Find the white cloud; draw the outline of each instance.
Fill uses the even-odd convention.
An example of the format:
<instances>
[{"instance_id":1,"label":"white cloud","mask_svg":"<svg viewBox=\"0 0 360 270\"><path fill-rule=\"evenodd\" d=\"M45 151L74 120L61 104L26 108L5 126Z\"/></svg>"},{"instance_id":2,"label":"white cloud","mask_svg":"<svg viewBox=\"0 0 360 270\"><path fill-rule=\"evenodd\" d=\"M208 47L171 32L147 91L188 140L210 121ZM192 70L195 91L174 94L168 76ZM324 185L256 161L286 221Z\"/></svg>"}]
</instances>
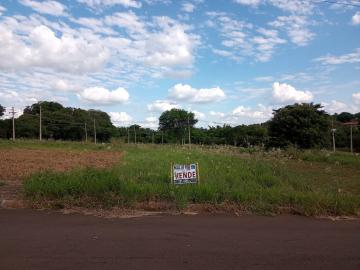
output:
<instances>
[{"instance_id":1,"label":"white cloud","mask_svg":"<svg viewBox=\"0 0 360 270\"><path fill-rule=\"evenodd\" d=\"M0 5L0 17L6 10L6 8Z\"/></svg>"},{"instance_id":2,"label":"white cloud","mask_svg":"<svg viewBox=\"0 0 360 270\"><path fill-rule=\"evenodd\" d=\"M56 79L52 82L50 82L51 88L57 91L64 92L74 92L79 91L81 90L81 86L77 83L79 82L71 82L65 79Z\"/></svg>"},{"instance_id":3,"label":"white cloud","mask_svg":"<svg viewBox=\"0 0 360 270\"><path fill-rule=\"evenodd\" d=\"M221 88L217 87L213 88L204 88L198 89L194 88L189 85L185 84L186 85L180 84L176 84L176 85L169 89L169 93L170 97L175 99L176 100L180 101L184 101L192 103L208 103L215 102L223 100L226 96L224 92Z\"/></svg>"},{"instance_id":4,"label":"white cloud","mask_svg":"<svg viewBox=\"0 0 360 270\"><path fill-rule=\"evenodd\" d=\"M145 48L147 52L147 56L145 59L145 64L157 66L167 66L188 65L193 62L193 55L192 53L195 47L199 43L198 36L190 35L186 33L186 26L182 25L167 17L156 17L156 23L161 30L160 32L149 34L145 44Z\"/></svg>"},{"instance_id":5,"label":"white cloud","mask_svg":"<svg viewBox=\"0 0 360 270\"><path fill-rule=\"evenodd\" d=\"M89 102L93 104L106 105L122 103L125 103L129 98L129 94L127 90L121 87L120 87L113 91L111 91L105 88L99 87L91 87L85 89L77 95L82 100Z\"/></svg>"},{"instance_id":6,"label":"white cloud","mask_svg":"<svg viewBox=\"0 0 360 270\"><path fill-rule=\"evenodd\" d=\"M111 112L109 113L112 123L116 126L129 126L133 120L131 116L125 112Z\"/></svg>"},{"instance_id":7,"label":"white cloud","mask_svg":"<svg viewBox=\"0 0 360 270\"><path fill-rule=\"evenodd\" d=\"M352 24L355 25L360 25L360 13L359 11L355 13L352 17Z\"/></svg>"},{"instance_id":8,"label":"white cloud","mask_svg":"<svg viewBox=\"0 0 360 270\"><path fill-rule=\"evenodd\" d=\"M145 122L143 124L142 122L142 127L147 128L153 129L157 129L158 125L159 126L158 122L158 118L153 116L150 116L145 118Z\"/></svg>"},{"instance_id":9,"label":"white cloud","mask_svg":"<svg viewBox=\"0 0 360 270\"><path fill-rule=\"evenodd\" d=\"M225 124L234 126L241 124L249 124L262 123L266 121L272 117L273 108L269 106L265 106L262 104L258 104L257 106L253 107L244 106L242 105L235 108L230 112L227 113L221 112L210 111L209 114L215 118L210 121L213 122L209 125L221 125Z\"/></svg>"},{"instance_id":10,"label":"white cloud","mask_svg":"<svg viewBox=\"0 0 360 270\"><path fill-rule=\"evenodd\" d=\"M246 5L247 5L255 7L259 5L261 2L261 0L235 0L233 1L239 4Z\"/></svg>"},{"instance_id":11,"label":"white cloud","mask_svg":"<svg viewBox=\"0 0 360 270\"><path fill-rule=\"evenodd\" d=\"M284 11L299 14L311 14L315 6L316 2L314 2L307 0L268 0L272 5Z\"/></svg>"},{"instance_id":12,"label":"white cloud","mask_svg":"<svg viewBox=\"0 0 360 270\"><path fill-rule=\"evenodd\" d=\"M130 34L142 34L146 36L146 32L145 25L140 19L134 12L130 11L131 12L118 12L113 14L109 16L106 16L104 21L107 25L114 26L121 28L125 28Z\"/></svg>"},{"instance_id":13,"label":"white cloud","mask_svg":"<svg viewBox=\"0 0 360 270\"><path fill-rule=\"evenodd\" d=\"M149 111L157 112L161 112L160 113L165 111L170 110L174 108L179 108L179 105L173 102L166 100L156 100L156 101L152 103L147 105Z\"/></svg>"},{"instance_id":14,"label":"white cloud","mask_svg":"<svg viewBox=\"0 0 360 270\"><path fill-rule=\"evenodd\" d=\"M360 92L358 93L354 93L352 96L353 102L351 103L345 103L340 101L334 100L333 100L329 103L325 102L321 102L321 105L326 109L324 110L331 114L345 112L354 113L358 113L360 110Z\"/></svg>"},{"instance_id":15,"label":"white cloud","mask_svg":"<svg viewBox=\"0 0 360 270\"><path fill-rule=\"evenodd\" d=\"M196 6L193 4L189 2L186 2L182 4L182 11L186 12L191 13L194 11Z\"/></svg>"},{"instance_id":16,"label":"white cloud","mask_svg":"<svg viewBox=\"0 0 360 270\"><path fill-rule=\"evenodd\" d=\"M62 16L66 15L66 6L65 6L59 2L51 0L45 1L25 0L21 0L20 3L31 8L40 13L47 14L55 16Z\"/></svg>"},{"instance_id":17,"label":"white cloud","mask_svg":"<svg viewBox=\"0 0 360 270\"><path fill-rule=\"evenodd\" d=\"M255 80L261 82L270 82L274 80L275 79L271 76L258 76L260 77L256 77Z\"/></svg>"},{"instance_id":18,"label":"white cloud","mask_svg":"<svg viewBox=\"0 0 360 270\"><path fill-rule=\"evenodd\" d=\"M26 40L22 35L18 35L0 24L0 42L1 46L0 55L0 69L10 70L29 69L37 67L49 68L54 70L72 73L79 73L95 71L99 70L109 58L109 51L96 41L89 41L82 37L78 37L68 34L64 34L58 38L51 29L43 25L32 28Z\"/></svg>"},{"instance_id":19,"label":"white cloud","mask_svg":"<svg viewBox=\"0 0 360 270\"><path fill-rule=\"evenodd\" d=\"M6 106L8 105L8 109L13 106L16 107L16 111L20 112L26 105L32 104L37 102L40 100L38 95L35 94L30 92L30 91L26 93L21 93L17 91L13 90L4 89L0 89L0 99L1 105Z\"/></svg>"},{"instance_id":20,"label":"white cloud","mask_svg":"<svg viewBox=\"0 0 360 270\"><path fill-rule=\"evenodd\" d=\"M91 17L69 18L72 23L77 23L76 27L69 26L63 21L52 21L37 14L32 14L28 17L24 16L8 17L0 17L0 71L32 72L42 70L49 72L63 72L91 77L98 82L100 78L104 81L108 82L109 86L116 85L124 85L125 80L129 85L136 81L144 82L147 78L174 77L189 77L193 72L193 63L195 55L195 51L199 44L199 37L191 33L193 29L168 17L153 17L149 20L145 20L146 16L139 17L131 11L114 13L110 16L100 17Z\"/></svg>"},{"instance_id":21,"label":"white cloud","mask_svg":"<svg viewBox=\"0 0 360 270\"><path fill-rule=\"evenodd\" d=\"M236 61L240 61L245 56L255 58L256 61L264 62L269 61L274 53L277 46L286 43L286 41L278 36L278 31L274 29L256 28L250 23L234 19L222 13L212 12L208 12L207 14L211 19L209 26L218 29L223 37L222 44L227 49L213 49L213 52L219 55L230 58Z\"/></svg>"},{"instance_id":22,"label":"white cloud","mask_svg":"<svg viewBox=\"0 0 360 270\"><path fill-rule=\"evenodd\" d=\"M358 93L353 93L352 96L353 99L355 104L356 104L360 105L360 92L356 92Z\"/></svg>"},{"instance_id":23,"label":"white cloud","mask_svg":"<svg viewBox=\"0 0 360 270\"><path fill-rule=\"evenodd\" d=\"M0 93L0 100L4 101L7 100L11 100L11 101L19 98L19 94L15 91L9 90L1 90Z\"/></svg>"},{"instance_id":24,"label":"white cloud","mask_svg":"<svg viewBox=\"0 0 360 270\"><path fill-rule=\"evenodd\" d=\"M140 2L136 0L78 0L78 2L85 4L92 8L100 7L102 6L106 6L121 5L125 7L132 8L139 8L142 6L141 2Z\"/></svg>"},{"instance_id":25,"label":"white cloud","mask_svg":"<svg viewBox=\"0 0 360 270\"><path fill-rule=\"evenodd\" d=\"M347 110L349 106L342 102L334 100L332 100L331 103L321 102L323 103L321 103L324 108L326 112L333 114L336 113L340 113L346 111L348 111Z\"/></svg>"},{"instance_id":26,"label":"white cloud","mask_svg":"<svg viewBox=\"0 0 360 270\"><path fill-rule=\"evenodd\" d=\"M314 59L314 61L317 61L322 63L323 64L336 65L350 63L360 63L360 48L358 48L352 53L346 54L339 56L333 56L329 55L321 57Z\"/></svg>"},{"instance_id":27,"label":"white cloud","mask_svg":"<svg viewBox=\"0 0 360 270\"><path fill-rule=\"evenodd\" d=\"M282 84L276 81L273 85L273 97L276 102L278 102L282 104L308 102L312 101L313 97L312 93L308 91L303 91L297 90L292 86L288 84L284 83Z\"/></svg>"},{"instance_id":28,"label":"white cloud","mask_svg":"<svg viewBox=\"0 0 360 270\"><path fill-rule=\"evenodd\" d=\"M305 46L314 38L315 34L308 29L309 20L306 16L294 15L288 16L278 16L275 21L269 23L269 25L280 29L286 31L291 41L295 44L299 46Z\"/></svg>"},{"instance_id":29,"label":"white cloud","mask_svg":"<svg viewBox=\"0 0 360 270\"><path fill-rule=\"evenodd\" d=\"M207 116L203 113L195 110L191 110L194 114L196 119L200 120L204 120L206 117Z\"/></svg>"},{"instance_id":30,"label":"white cloud","mask_svg":"<svg viewBox=\"0 0 360 270\"><path fill-rule=\"evenodd\" d=\"M226 114L222 112L219 112L211 111L208 113L212 116L218 117L221 118L225 117Z\"/></svg>"},{"instance_id":31,"label":"white cloud","mask_svg":"<svg viewBox=\"0 0 360 270\"><path fill-rule=\"evenodd\" d=\"M271 107L267 107L261 104L258 104L258 108L257 109L253 109L249 107L239 106L232 111L232 115L239 117L246 117L254 119L257 119L258 121L265 120L271 118L272 114L272 109Z\"/></svg>"}]
</instances>

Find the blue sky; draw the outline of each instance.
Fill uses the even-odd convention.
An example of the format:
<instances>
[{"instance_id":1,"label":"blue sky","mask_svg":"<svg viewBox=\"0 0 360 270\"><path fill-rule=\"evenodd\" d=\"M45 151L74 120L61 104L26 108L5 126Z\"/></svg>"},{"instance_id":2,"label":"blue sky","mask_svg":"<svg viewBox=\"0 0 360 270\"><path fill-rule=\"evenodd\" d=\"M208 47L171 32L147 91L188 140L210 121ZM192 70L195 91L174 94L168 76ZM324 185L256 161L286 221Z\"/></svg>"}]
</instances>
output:
<instances>
[{"instance_id":1,"label":"blue sky","mask_svg":"<svg viewBox=\"0 0 360 270\"><path fill-rule=\"evenodd\" d=\"M20 113L26 105L45 100L57 101L67 106L99 109L110 113L113 123L120 126L138 123L146 127L156 128L158 116L166 109L181 108L193 111L203 126L219 123L227 123L232 125L264 122L270 118L273 109L297 102L309 102L322 103L327 111L331 113L346 111L360 112L360 0L327 1L315 0L137 0L89 0L67 1L1 0L0 8L0 104L9 107L14 106Z\"/></svg>"}]
</instances>

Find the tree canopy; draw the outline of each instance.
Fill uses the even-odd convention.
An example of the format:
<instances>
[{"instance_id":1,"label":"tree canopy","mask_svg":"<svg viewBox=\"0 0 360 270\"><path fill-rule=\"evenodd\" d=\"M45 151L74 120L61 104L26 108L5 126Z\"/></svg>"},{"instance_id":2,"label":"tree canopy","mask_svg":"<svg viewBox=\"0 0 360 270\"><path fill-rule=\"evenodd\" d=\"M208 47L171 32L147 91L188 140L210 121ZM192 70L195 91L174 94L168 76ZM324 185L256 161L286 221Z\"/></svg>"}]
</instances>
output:
<instances>
[{"instance_id":1,"label":"tree canopy","mask_svg":"<svg viewBox=\"0 0 360 270\"><path fill-rule=\"evenodd\" d=\"M96 110L85 110L77 108L68 107L64 107L60 104L56 102L39 102L26 107L22 115L16 119L16 131L17 137L28 138L35 138L39 136L39 131L40 119L39 115L40 111L40 104L42 111L42 136L44 139L67 140L85 140L86 134L87 133L89 139L94 136L94 119L96 128L97 138L98 141L108 141L111 137L115 135L116 129L111 122L109 115L104 112ZM2 136L9 136L9 131L1 131ZM9 127L8 124L3 127Z\"/></svg>"},{"instance_id":2,"label":"tree canopy","mask_svg":"<svg viewBox=\"0 0 360 270\"><path fill-rule=\"evenodd\" d=\"M5 109L0 103L0 117L4 115Z\"/></svg>"},{"instance_id":3,"label":"tree canopy","mask_svg":"<svg viewBox=\"0 0 360 270\"><path fill-rule=\"evenodd\" d=\"M97 141L102 142L108 141L113 137L120 137L124 142L151 143L188 143L189 129L192 143L196 144L217 145L230 145L240 147L285 147L292 145L301 148L328 147L332 144L331 130L336 129L335 135L337 148L349 149L350 143L350 127L343 124L352 120L360 120L360 113L353 114L346 112L329 116L319 104L297 104L286 106L274 111L272 119L267 122L258 124L231 126L226 124L206 127L196 127L195 125L198 121L193 113L180 109L173 109L162 113L159 118L159 128L155 130L135 124L129 127L114 127L107 113L97 110L85 110L78 108L66 107L56 102L39 102L26 107L23 114L15 120L16 136L20 138L39 138L40 110L40 104L42 111L42 134L44 139L84 141L87 135L89 141L93 140L94 134L94 119L96 124ZM12 130L12 119L0 119L0 138L11 138ZM360 131L359 127L353 127L353 143L355 151L360 151ZM4 112L4 107L0 105L0 114Z\"/></svg>"},{"instance_id":4,"label":"tree canopy","mask_svg":"<svg viewBox=\"0 0 360 270\"><path fill-rule=\"evenodd\" d=\"M174 109L176 108L163 112L159 118L159 130L166 132L169 136L175 137L178 142L185 136L185 131L188 127L193 128L198 121L195 117L194 113L181 109Z\"/></svg>"},{"instance_id":5,"label":"tree canopy","mask_svg":"<svg viewBox=\"0 0 360 270\"><path fill-rule=\"evenodd\" d=\"M321 105L312 103L308 104L304 103L300 104L289 105L274 111L272 120L269 123L269 132L271 144L275 146L286 146L291 144L301 148L324 147L330 144L330 135L329 131L330 127L330 119L328 114L323 110Z\"/></svg>"}]
</instances>

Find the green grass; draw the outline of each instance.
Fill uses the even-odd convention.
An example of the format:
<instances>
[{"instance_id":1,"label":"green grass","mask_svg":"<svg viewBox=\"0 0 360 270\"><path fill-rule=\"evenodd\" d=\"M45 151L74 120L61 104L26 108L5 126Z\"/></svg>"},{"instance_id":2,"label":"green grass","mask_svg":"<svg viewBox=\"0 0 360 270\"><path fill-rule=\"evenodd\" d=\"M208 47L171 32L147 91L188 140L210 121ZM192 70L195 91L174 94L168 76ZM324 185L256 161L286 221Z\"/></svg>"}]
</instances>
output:
<instances>
[{"instance_id":1,"label":"green grass","mask_svg":"<svg viewBox=\"0 0 360 270\"><path fill-rule=\"evenodd\" d=\"M191 150L175 146L127 145L121 146L117 145L115 149L122 149L124 156L121 163L110 169L103 170L87 169L61 173L47 172L34 175L24 183L24 192L26 197L36 202L53 202L57 205L76 205L92 207L98 206L107 207L117 206L128 207L135 207L136 203L164 202L177 209L183 209L190 203L216 205L232 204L252 212L261 213L278 213L290 210L303 215L358 215L360 208L360 167L346 167L333 164L333 159L324 159L307 161L306 158L295 160L284 157L264 157L257 153L249 154L245 156L228 153L224 150L220 151L207 148L195 147ZM174 186L170 184L170 162L183 163L198 162L200 166L201 185ZM357 164L359 157L353 156L349 159L346 155L346 163L352 165ZM340 161L342 156L336 156Z\"/></svg>"}]
</instances>

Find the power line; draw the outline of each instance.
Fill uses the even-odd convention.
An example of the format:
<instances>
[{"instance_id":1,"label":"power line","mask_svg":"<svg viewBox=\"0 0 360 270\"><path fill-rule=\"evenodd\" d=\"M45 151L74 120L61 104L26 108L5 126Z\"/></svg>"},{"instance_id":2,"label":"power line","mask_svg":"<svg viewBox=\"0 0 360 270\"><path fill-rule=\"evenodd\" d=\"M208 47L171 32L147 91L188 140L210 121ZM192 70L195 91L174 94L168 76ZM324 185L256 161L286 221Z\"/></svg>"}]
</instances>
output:
<instances>
[{"instance_id":1,"label":"power line","mask_svg":"<svg viewBox=\"0 0 360 270\"><path fill-rule=\"evenodd\" d=\"M360 2L356 1L348 2L343 2L328 0L322 0L320 1L312 1L312 2L321 4L322 3L335 4L339 5L348 6L356 7L360 8ZM354 2L359 3L359 5L355 4L352 3Z\"/></svg>"}]
</instances>

